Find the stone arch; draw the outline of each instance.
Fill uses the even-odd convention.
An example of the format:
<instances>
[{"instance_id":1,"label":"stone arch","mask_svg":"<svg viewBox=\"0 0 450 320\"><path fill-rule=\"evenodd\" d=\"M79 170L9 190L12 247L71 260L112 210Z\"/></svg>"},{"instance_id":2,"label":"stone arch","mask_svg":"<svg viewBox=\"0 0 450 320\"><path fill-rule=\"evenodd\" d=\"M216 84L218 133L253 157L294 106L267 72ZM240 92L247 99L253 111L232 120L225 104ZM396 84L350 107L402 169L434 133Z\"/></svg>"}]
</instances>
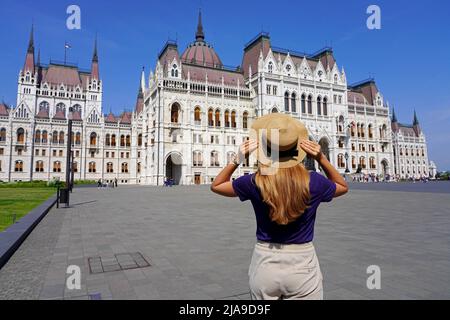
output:
<instances>
[{"instance_id":1,"label":"stone arch","mask_svg":"<svg viewBox=\"0 0 450 320\"><path fill-rule=\"evenodd\" d=\"M182 174L183 159L182 154L176 151L172 151L167 154L167 155L164 162L165 166L165 179L173 179L173 184L177 185L181 184Z\"/></svg>"}]
</instances>

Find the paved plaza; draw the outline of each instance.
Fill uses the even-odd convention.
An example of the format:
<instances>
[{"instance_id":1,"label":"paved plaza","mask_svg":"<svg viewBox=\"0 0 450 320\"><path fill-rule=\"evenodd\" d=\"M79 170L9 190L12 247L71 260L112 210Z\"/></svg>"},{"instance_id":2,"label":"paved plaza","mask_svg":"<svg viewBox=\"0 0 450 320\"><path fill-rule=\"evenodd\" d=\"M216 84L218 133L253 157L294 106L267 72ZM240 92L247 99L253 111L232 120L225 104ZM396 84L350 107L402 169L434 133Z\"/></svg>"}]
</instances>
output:
<instances>
[{"instance_id":1,"label":"paved plaza","mask_svg":"<svg viewBox=\"0 0 450 320\"><path fill-rule=\"evenodd\" d=\"M207 186L177 187L172 188L127 186L114 189L81 188L75 190L71 198L71 208L53 208L32 233L0 272L0 299L248 299L248 269L255 240L255 222L251 204L214 195ZM315 243L324 277L325 299L450 299L450 182L424 184L352 185L349 194L319 208L316 227ZM66 286L67 268L70 264L81 267L81 290L69 290ZM381 290L369 290L366 285L367 267L375 264L381 268Z\"/></svg>"}]
</instances>

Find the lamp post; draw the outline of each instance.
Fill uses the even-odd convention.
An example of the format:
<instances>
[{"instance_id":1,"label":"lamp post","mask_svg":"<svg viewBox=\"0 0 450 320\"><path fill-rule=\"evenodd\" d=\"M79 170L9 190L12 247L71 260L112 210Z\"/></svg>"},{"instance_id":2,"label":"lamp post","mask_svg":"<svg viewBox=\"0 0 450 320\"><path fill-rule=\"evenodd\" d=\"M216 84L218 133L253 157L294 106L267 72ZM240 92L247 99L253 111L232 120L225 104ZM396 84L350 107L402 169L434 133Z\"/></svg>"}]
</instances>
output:
<instances>
[{"instance_id":1,"label":"lamp post","mask_svg":"<svg viewBox=\"0 0 450 320\"><path fill-rule=\"evenodd\" d=\"M349 167L348 166L348 160L349 156L347 152L345 154L346 166L345 173L350 173Z\"/></svg>"},{"instance_id":2,"label":"lamp post","mask_svg":"<svg viewBox=\"0 0 450 320\"><path fill-rule=\"evenodd\" d=\"M71 182L72 160L72 152L71 148L72 142L72 113L69 109L68 116L68 129L67 142L66 163L66 196L67 198L66 207L69 207L69 191L71 188Z\"/></svg>"}]
</instances>

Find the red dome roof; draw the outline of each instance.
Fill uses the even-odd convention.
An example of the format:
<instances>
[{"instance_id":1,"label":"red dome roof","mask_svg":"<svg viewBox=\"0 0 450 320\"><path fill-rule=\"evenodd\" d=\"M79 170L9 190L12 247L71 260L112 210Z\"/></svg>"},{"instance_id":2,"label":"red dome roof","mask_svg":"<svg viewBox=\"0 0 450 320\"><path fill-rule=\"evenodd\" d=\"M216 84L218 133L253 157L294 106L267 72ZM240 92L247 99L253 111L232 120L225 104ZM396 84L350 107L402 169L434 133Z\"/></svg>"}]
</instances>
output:
<instances>
[{"instance_id":1,"label":"red dome roof","mask_svg":"<svg viewBox=\"0 0 450 320\"><path fill-rule=\"evenodd\" d=\"M183 53L181 58L184 62L213 67L222 67L222 63L219 57L215 51L210 45L203 41L196 41L189 45Z\"/></svg>"}]
</instances>

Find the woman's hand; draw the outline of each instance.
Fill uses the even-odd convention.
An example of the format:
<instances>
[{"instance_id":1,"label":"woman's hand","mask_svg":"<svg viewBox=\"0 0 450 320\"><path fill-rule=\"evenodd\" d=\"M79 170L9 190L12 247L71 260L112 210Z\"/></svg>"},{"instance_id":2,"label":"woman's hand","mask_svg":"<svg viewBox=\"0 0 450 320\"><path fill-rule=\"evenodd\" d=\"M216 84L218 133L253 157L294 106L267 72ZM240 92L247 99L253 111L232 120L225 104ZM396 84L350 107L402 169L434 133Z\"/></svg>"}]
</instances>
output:
<instances>
[{"instance_id":1,"label":"woman's hand","mask_svg":"<svg viewBox=\"0 0 450 320\"><path fill-rule=\"evenodd\" d=\"M300 144L300 146L306 153L317 161L320 162L318 161L322 158L323 154L321 150L321 146L317 143L309 140L302 140Z\"/></svg>"},{"instance_id":2,"label":"woman's hand","mask_svg":"<svg viewBox=\"0 0 450 320\"><path fill-rule=\"evenodd\" d=\"M258 147L258 141L256 140L251 140L253 139L243 142L239 148L238 155L238 159L239 163L242 163L245 159L249 157L251 153L255 151Z\"/></svg>"}]
</instances>

